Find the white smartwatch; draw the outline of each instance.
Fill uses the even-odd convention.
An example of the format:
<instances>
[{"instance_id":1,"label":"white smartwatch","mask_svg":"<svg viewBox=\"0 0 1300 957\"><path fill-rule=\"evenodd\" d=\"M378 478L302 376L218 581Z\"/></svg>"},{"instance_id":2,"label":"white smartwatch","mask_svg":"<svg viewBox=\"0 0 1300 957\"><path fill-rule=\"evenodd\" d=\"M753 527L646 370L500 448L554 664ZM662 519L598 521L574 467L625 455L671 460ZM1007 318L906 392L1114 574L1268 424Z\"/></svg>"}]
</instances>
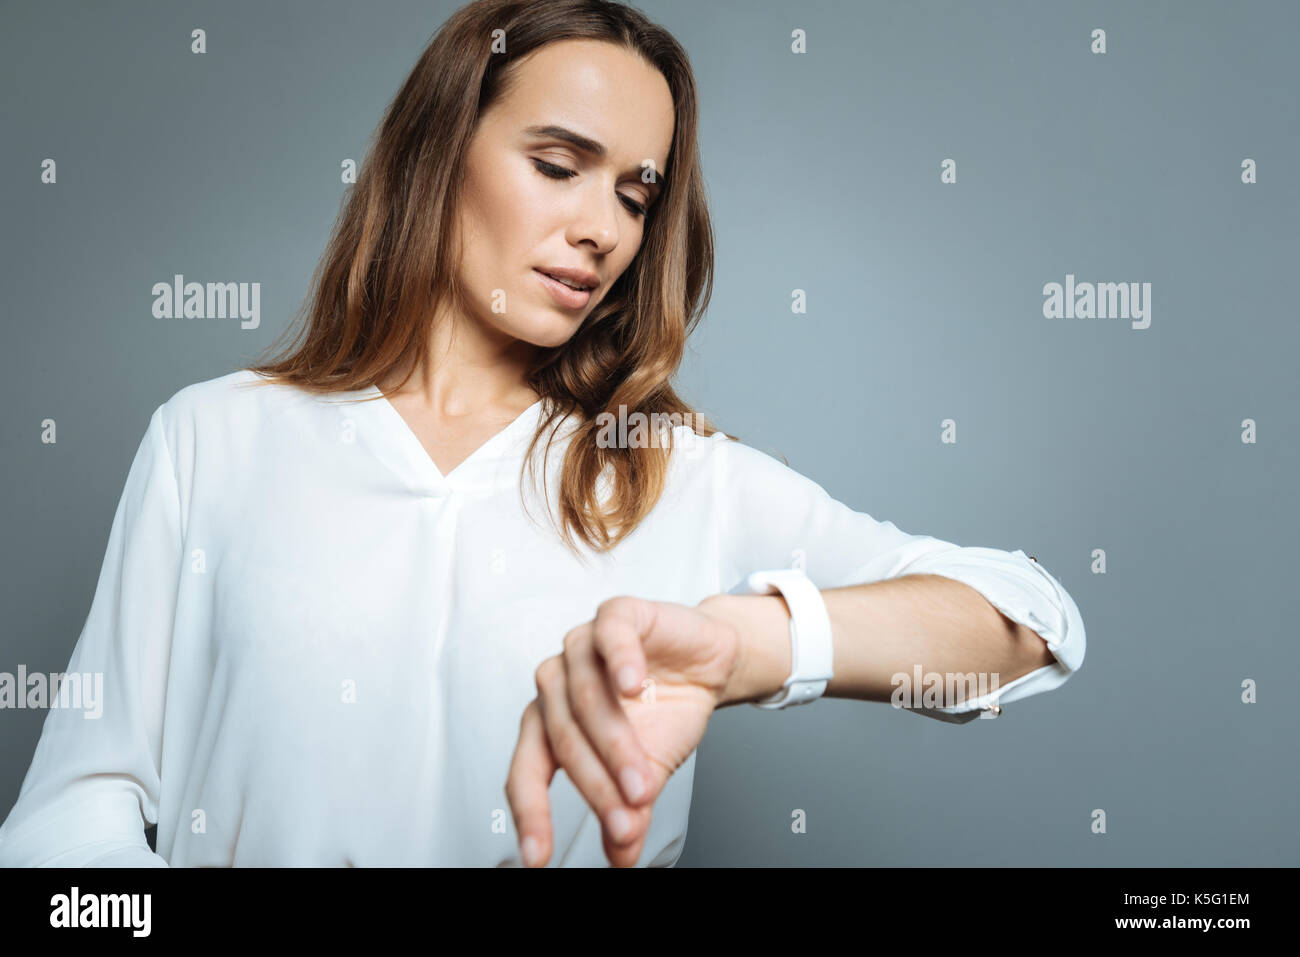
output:
<instances>
[{"instance_id":1,"label":"white smartwatch","mask_svg":"<svg viewBox=\"0 0 1300 957\"><path fill-rule=\"evenodd\" d=\"M790 626L792 669L780 691L766 698L750 703L756 707L773 710L810 702L822 696L833 675L833 648L831 624L821 593L800 568L752 572L730 590L731 594L773 594L779 592L784 598L791 612Z\"/></svg>"}]
</instances>

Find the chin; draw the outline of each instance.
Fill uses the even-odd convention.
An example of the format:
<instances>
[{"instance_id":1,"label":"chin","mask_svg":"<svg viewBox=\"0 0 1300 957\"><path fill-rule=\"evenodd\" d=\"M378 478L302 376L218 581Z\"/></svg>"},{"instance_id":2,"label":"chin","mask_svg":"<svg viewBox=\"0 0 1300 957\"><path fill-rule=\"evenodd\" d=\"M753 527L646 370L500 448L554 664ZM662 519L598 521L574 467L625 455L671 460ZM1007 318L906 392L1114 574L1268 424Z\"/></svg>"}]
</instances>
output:
<instances>
[{"instance_id":1,"label":"chin","mask_svg":"<svg viewBox=\"0 0 1300 957\"><path fill-rule=\"evenodd\" d=\"M517 339L542 348L552 348L560 346L569 341L580 326L586 314L576 315L571 319L558 315L541 315L519 324L514 324L502 330Z\"/></svg>"}]
</instances>

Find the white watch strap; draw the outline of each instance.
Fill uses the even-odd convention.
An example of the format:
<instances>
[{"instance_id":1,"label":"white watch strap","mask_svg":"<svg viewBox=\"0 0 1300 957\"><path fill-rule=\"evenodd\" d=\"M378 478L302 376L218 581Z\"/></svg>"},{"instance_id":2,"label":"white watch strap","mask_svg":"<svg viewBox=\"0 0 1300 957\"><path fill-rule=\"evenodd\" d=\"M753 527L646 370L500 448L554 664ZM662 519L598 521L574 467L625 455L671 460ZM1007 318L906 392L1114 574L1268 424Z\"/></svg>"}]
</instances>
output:
<instances>
[{"instance_id":1,"label":"white watch strap","mask_svg":"<svg viewBox=\"0 0 1300 957\"><path fill-rule=\"evenodd\" d=\"M822 696L833 675L833 645L830 621L821 593L800 569L788 568L751 573L729 591L733 594L782 594L791 611L790 628L793 669L780 690L773 695L750 704L765 709L782 709L791 705L808 703Z\"/></svg>"}]
</instances>

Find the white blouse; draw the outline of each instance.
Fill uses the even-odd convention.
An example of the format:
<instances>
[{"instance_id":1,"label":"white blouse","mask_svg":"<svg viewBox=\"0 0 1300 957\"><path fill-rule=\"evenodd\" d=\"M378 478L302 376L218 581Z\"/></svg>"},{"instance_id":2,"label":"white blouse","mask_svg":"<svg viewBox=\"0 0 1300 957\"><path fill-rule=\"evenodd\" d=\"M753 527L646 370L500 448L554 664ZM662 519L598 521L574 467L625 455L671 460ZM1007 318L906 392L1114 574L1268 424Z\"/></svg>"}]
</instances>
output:
<instances>
[{"instance_id":1,"label":"white blouse","mask_svg":"<svg viewBox=\"0 0 1300 957\"><path fill-rule=\"evenodd\" d=\"M1023 552L963 546L905 532L831 498L820 486L771 457L733 440L696 440L679 425L665 494L647 518L610 553L578 559L559 542L537 489L524 482L531 520L521 506L519 468L543 407L537 402L444 477L394 406L374 387L321 398L243 370L183 388L154 411L125 481L91 607L66 672L102 676L102 711L51 706L18 799L0 830L0 864L12 866L518 866L517 837L504 788L524 708L535 695L534 671L605 598L625 594L691 605L732 587L749 572L797 566L822 590L922 572L967 582L1008 617L1039 632L1057 660L979 698L927 713L953 721L1062 684L1083 663L1086 633L1076 604L1056 580ZM550 785L555 866L606 866L598 819L561 770ZM640 865L673 865L684 848L696 755L694 751L657 799ZM553 492L571 429L561 428L545 469ZM157 823L157 854L146 843L143 822Z\"/></svg>"}]
</instances>

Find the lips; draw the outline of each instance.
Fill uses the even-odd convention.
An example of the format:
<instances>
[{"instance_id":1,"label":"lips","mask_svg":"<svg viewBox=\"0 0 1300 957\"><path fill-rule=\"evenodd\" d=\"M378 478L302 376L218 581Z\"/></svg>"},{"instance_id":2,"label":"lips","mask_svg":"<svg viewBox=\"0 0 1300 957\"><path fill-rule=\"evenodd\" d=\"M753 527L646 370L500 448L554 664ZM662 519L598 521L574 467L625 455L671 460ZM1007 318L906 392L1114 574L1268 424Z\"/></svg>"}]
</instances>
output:
<instances>
[{"instance_id":1,"label":"lips","mask_svg":"<svg viewBox=\"0 0 1300 957\"><path fill-rule=\"evenodd\" d=\"M548 272L543 272L543 275L562 283L575 291L584 292L590 291L590 287L567 280Z\"/></svg>"},{"instance_id":2,"label":"lips","mask_svg":"<svg viewBox=\"0 0 1300 957\"><path fill-rule=\"evenodd\" d=\"M599 276L587 270L556 266L554 267L536 267L538 271L579 291L589 291L599 285L601 280Z\"/></svg>"},{"instance_id":3,"label":"lips","mask_svg":"<svg viewBox=\"0 0 1300 957\"><path fill-rule=\"evenodd\" d=\"M580 310L587 306L593 293L589 290L580 290L572 288L540 269L533 269L539 278L539 282L546 288L555 303L563 308L571 310Z\"/></svg>"}]
</instances>

